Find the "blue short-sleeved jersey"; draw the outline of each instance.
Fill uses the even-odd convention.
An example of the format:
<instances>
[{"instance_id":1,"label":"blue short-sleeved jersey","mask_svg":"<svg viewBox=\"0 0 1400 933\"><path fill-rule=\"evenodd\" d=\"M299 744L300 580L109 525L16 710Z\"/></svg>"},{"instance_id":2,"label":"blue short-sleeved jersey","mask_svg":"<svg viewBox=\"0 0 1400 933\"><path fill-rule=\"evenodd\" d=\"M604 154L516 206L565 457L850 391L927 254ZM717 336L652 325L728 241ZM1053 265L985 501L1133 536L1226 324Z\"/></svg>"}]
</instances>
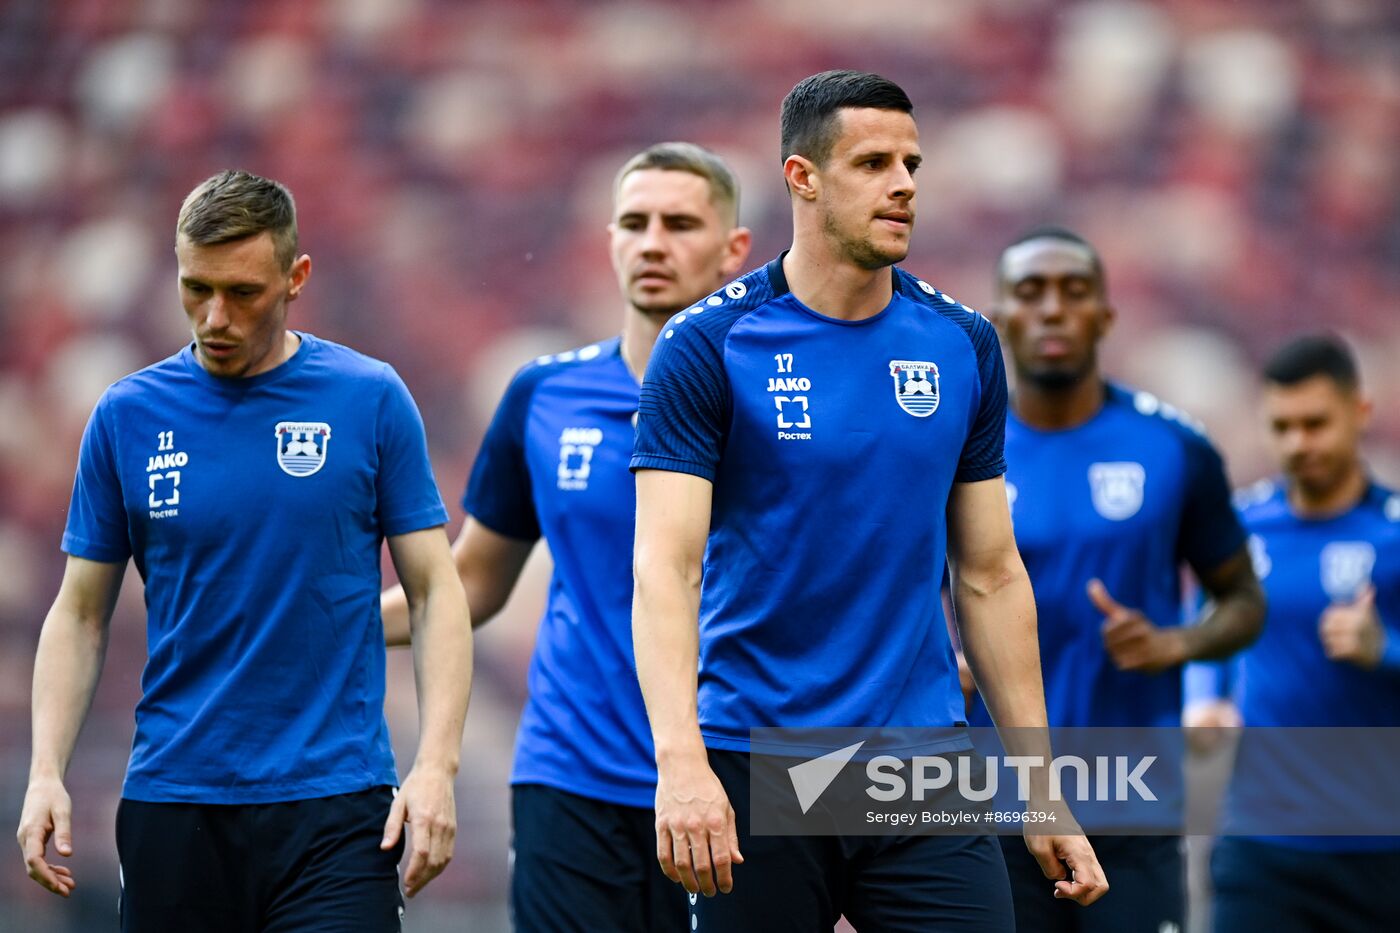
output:
<instances>
[{"instance_id":1,"label":"blue short-sleeved jersey","mask_svg":"<svg viewBox=\"0 0 1400 933\"><path fill-rule=\"evenodd\" d=\"M1180 414L1150 394L1108 385L1102 409L1086 423L1067 430L1042 431L1025 424L1011 414L1007 420L1007 485L1016 539L1036 596L1040 651L1049 723L1053 726L1176 726L1180 723L1181 677L1176 669L1155 674L1118 671L1102 642L1103 615L1088 598L1086 587L1091 578L1101 579L1116 602L1141 610L1157 627L1181 624L1181 563L1205 570L1215 567L1243 548L1245 537L1233 507L1221 458L1205 437ZM973 712L974 724L991 724L985 707L979 700Z\"/></svg>"},{"instance_id":2,"label":"blue short-sleeved jersey","mask_svg":"<svg viewBox=\"0 0 1400 933\"><path fill-rule=\"evenodd\" d=\"M487 432L463 498L464 509L484 525L509 537L530 541L544 535L554 558L553 576L529 674L529 694L518 733L512 784L539 783L612 803L649 808L654 802L656 774L649 727L635 669L631 637L632 555L635 520L635 486L627 466L632 451L639 387L621 358L619 338L580 349L540 358L522 369L510 385Z\"/></svg>"},{"instance_id":3,"label":"blue short-sleeved jersey","mask_svg":"<svg viewBox=\"0 0 1400 933\"><path fill-rule=\"evenodd\" d=\"M1230 662L1231 689L1247 727L1400 727L1400 494L1373 483L1360 503L1343 514L1327 518L1299 518L1289 506L1286 488L1281 482L1263 481L1241 492L1236 498L1249 538L1249 547L1269 604L1261 638ZM1272 813L1345 811L1345 799L1329 800L1328 793L1347 794L1333 762L1320 762L1295 754L1281 754L1260 768L1271 776L1268 782L1234 781L1226 801L1226 832L1230 832L1235 814L1248 814L1254 820ZM1388 635L1381 665L1372 671L1326 657L1319 635L1320 618L1331 604L1351 602L1369 581L1375 586L1377 611ZM1339 851L1400 848L1400 839L1389 837L1341 837L1312 836L1277 840L1299 848ZM1345 771L1382 774L1394 765L1380 752L1369 763L1360 742Z\"/></svg>"},{"instance_id":4,"label":"blue short-sleeved jersey","mask_svg":"<svg viewBox=\"0 0 1400 933\"><path fill-rule=\"evenodd\" d=\"M148 654L124 796L154 802L259 803L327 796L398 782L384 717L384 648L379 602L382 538L443 524L447 516L431 474L422 422L405 386L389 365L303 333L293 357L269 372L242 379L216 378L201 367L190 348L113 384L99 400L84 435L63 548L72 556L110 563L133 559L146 585Z\"/></svg>"},{"instance_id":5,"label":"blue short-sleeved jersey","mask_svg":"<svg viewBox=\"0 0 1400 933\"><path fill-rule=\"evenodd\" d=\"M705 558L700 617L699 719L708 747L745 751L752 727L951 726L966 718L938 592L945 559L947 503L952 484L1001 476L1006 387L996 332L985 318L904 272L893 269L894 297L878 315L859 321L832 320L806 307L789 292L779 258L673 318L663 331L644 380L633 468L688 472L713 481L712 526Z\"/></svg>"}]
</instances>

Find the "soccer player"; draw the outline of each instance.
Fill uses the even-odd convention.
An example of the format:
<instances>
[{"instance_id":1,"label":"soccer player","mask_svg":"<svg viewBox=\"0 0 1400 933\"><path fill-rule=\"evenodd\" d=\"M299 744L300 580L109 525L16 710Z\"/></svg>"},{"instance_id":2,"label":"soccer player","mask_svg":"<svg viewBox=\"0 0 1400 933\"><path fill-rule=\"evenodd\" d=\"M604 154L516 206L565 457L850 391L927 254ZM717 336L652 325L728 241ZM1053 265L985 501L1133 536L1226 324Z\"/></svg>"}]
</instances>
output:
<instances>
[{"instance_id":1,"label":"soccer player","mask_svg":"<svg viewBox=\"0 0 1400 933\"><path fill-rule=\"evenodd\" d=\"M1005 384L997 338L989 321L894 265L906 256L914 222L919 143L910 100L898 86L876 75L837 70L803 79L782 102L782 156L795 224L792 249L674 317L663 331L643 383L634 468L638 500L633 621L637 664L658 758L657 856L668 876L692 893L692 923L699 930L829 930L843 913L858 929L1007 931L1013 922L1000 847L988 836L783 837L750 834L749 731L752 727L962 726L965 714L938 592L947 540L964 642L1001 724L1044 728L1032 595L1013 541L1002 480ZM1027 836L1057 895L1091 903L1107 888L1091 849L1081 834Z\"/></svg>"},{"instance_id":2,"label":"soccer player","mask_svg":"<svg viewBox=\"0 0 1400 933\"><path fill-rule=\"evenodd\" d=\"M1372 412L1349 349L1334 336L1299 337L1277 350L1264 368L1263 410L1282 479L1263 481L1242 492L1237 499L1270 604L1261 639L1232 663L1239 716L1247 727L1242 743L1259 727L1400 727L1400 495L1374 481L1363 462L1360 443ZM1267 772L1268 781L1235 779L1226 798L1225 830L1251 816L1251 834L1221 837L1212 855L1214 929L1234 933L1312 933L1392 930L1400 913L1400 838L1392 836L1256 835L1261 822L1344 811L1358 804L1346 796L1344 771L1393 775L1393 761L1367 753L1364 736L1341 762L1302 761L1306 750L1286 750L1275 768L1252 756L1252 773ZM1188 707L1188 722L1205 723L1207 706Z\"/></svg>"},{"instance_id":3,"label":"soccer player","mask_svg":"<svg viewBox=\"0 0 1400 933\"><path fill-rule=\"evenodd\" d=\"M634 672L631 632L631 563L635 507L634 483L627 466L632 450L640 380L662 325L674 312L700 299L740 271L749 254L750 232L737 226L738 188L734 174L717 155L692 143L668 142L641 151L622 166L614 185L614 213L609 228L612 260L625 304L621 337L538 359L522 368L508 388L484 439L462 501L468 517L453 548L475 624L488 622L504 605L536 540L545 538L554 557L554 574L531 668L512 777L513 849L511 904L515 928L522 931L612 930L667 931L689 929L684 899L662 874L654 859L655 762L643 702ZM386 634L391 642L405 643L409 636L403 593L395 589L384 596Z\"/></svg>"},{"instance_id":4,"label":"soccer player","mask_svg":"<svg viewBox=\"0 0 1400 933\"><path fill-rule=\"evenodd\" d=\"M1232 653L1257 637L1264 607L1219 454L1186 416L1145 392L1133 392L1105 379L1098 366L1098 347L1115 321L1098 252L1086 241L1067 229L1043 226L1018 237L998 258L994 319L1017 376L1006 427L1007 486L1016 540L1035 592L1048 716L1051 726L1179 726L1182 663ZM1092 912L1071 911L1042 898L1039 868L1020 847L1003 840L1019 931L1100 931L1153 933L1184 926L1183 866L1178 836L1098 836L1091 841L1114 885L1114 896ZM1181 563L1191 567L1213 601L1198 625L1181 626ZM976 705L972 722L988 724L986 708Z\"/></svg>"},{"instance_id":5,"label":"soccer player","mask_svg":"<svg viewBox=\"0 0 1400 933\"><path fill-rule=\"evenodd\" d=\"M472 634L443 526L447 517L430 470L422 423L407 389L391 367L334 343L287 329L288 306L308 285L312 260L298 253L294 200L281 183L228 170L197 185L181 207L175 234L179 294L195 339L179 353L116 382L100 399L85 430L63 547L69 556L60 590L41 632L33 673L33 761L17 837L31 878L66 897L76 879L45 853L50 836L60 857L72 855L71 804L62 780L102 667L113 605L129 558L144 580L149 654L117 824L123 931L355 933L399 931L403 912L397 872L405 822L412 823L413 851L403 882L411 897L442 870L451 856L456 822L453 787L470 684ZM386 540L410 604L422 735L414 765L399 788L384 717L384 650L379 608L381 542Z\"/></svg>"}]
</instances>

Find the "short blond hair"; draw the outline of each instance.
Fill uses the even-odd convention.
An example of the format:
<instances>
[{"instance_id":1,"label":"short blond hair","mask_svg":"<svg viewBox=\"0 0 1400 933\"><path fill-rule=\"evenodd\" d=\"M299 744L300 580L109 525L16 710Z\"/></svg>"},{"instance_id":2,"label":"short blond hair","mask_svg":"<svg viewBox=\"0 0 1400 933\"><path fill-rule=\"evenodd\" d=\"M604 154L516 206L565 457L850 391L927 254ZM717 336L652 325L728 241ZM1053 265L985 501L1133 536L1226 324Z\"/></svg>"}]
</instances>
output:
<instances>
[{"instance_id":1,"label":"short blond hair","mask_svg":"<svg viewBox=\"0 0 1400 933\"><path fill-rule=\"evenodd\" d=\"M695 143L678 141L655 144L631 157L618 172L614 184L614 198L628 174L643 170L683 171L700 177L709 183L711 198L723 218L732 225L737 225L739 210L739 186L733 171L717 154Z\"/></svg>"},{"instance_id":2,"label":"short blond hair","mask_svg":"<svg viewBox=\"0 0 1400 933\"><path fill-rule=\"evenodd\" d=\"M282 183L241 170L226 170L203 181L188 195L182 205L177 223L177 239L182 235L195 245L210 246L238 240L257 235L265 231L271 234L276 258L284 270L290 269L297 255L298 243L295 203L290 191Z\"/></svg>"}]
</instances>

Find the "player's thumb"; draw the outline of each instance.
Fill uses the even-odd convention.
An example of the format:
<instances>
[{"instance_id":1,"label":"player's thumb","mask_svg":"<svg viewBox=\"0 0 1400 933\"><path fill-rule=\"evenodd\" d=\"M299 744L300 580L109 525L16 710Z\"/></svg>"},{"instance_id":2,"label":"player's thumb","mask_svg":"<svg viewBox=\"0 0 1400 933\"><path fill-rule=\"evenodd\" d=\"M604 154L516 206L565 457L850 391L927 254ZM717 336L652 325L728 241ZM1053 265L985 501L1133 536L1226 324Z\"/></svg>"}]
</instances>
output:
<instances>
[{"instance_id":1,"label":"player's thumb","mask_svg":"<svg viewBox=\"0 0 1400 933\"><path fill-rule=\"evenodd\" d=\"M401 835L406 814L406 807L405 796L400 793L394 799L385 826L384 835L380 847L386 851L396 845Z\"/></svg>"},{"instance_id":2,"label":"player's thumb","mask_svg":"<svg viewBox=\"0 0 1400 933\"><path fill-rule=\"evenodd\" d=\"M1371 610L1375 606L1376 589L1373 582L1368 582L1357 596L1354 602L1354 606L1359 609L1366 611Z\"/></svg>"},{"instance_id":3,"label":"player's thumb","mask_svg":"<svg viewBox=\"0 0 1400 933\"><path fill-rule=\"evenodd\" d=\"M66 857L72 854L71 814L67 808L59 807L53 811L54 831L54 841L55 847L59 854Z\"/></svg>"},{"instance_id":4,"label":"player's thumb","mask_svg":"<svg viewBox=\"0 0 1400 933\"><path fill-rule=\"evenodd\" d=\"M1105 585L1097 578L1093 578L1088 583L1086 589L1087 594L1097 609L1106 616L1111 617L1122 613L1125 609L1110 594Z\"/></svg>"}]
</instances>

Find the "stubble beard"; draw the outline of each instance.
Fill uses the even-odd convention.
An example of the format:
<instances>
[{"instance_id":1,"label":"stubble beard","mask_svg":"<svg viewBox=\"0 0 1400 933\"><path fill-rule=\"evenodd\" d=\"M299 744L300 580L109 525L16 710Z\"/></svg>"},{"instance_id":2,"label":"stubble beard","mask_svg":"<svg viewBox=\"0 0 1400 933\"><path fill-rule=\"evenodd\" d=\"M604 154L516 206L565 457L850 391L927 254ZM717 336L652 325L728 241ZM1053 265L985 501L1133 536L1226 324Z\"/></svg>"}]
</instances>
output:
<instances>
[{"instance_id":1,"label":"stubble beard","mask_svg":"<svg viewBox=\"0 0 1400 933\"><path fill-rule=\"evenodd\" d=\"M823 232L826 238L838 246L838 250L849 262L866 271L877 271L902 261L908 254L908 244L883 249L866 237L850 235L842 229L833 211L825 210L823 216Z\"/></svg>"}]
</instances>

